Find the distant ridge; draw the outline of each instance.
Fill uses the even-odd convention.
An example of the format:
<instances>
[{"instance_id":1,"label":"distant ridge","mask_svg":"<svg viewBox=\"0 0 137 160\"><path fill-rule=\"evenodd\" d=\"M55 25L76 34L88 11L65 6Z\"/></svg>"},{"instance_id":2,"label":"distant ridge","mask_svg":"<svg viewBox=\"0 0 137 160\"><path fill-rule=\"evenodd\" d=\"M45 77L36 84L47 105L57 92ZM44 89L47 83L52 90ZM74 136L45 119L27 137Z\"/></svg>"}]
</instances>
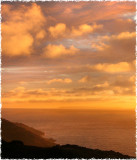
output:
<instances>
[{"instance_id":1,"label":"distant ridge","mask_svg":"<svg viewBox=\"0 0 137 160\"><path fill-rule=\"evenodd\" d=\"M11 122L5 119L2 119L2 139L8 142L15 140L17 140L21 141L26 145L32 146L47 147L51 147L56 145L54 140L52 139L45 138L43 137L44 133L28 126L21 123L17 123Z\"/></svg>"}]
</instances>

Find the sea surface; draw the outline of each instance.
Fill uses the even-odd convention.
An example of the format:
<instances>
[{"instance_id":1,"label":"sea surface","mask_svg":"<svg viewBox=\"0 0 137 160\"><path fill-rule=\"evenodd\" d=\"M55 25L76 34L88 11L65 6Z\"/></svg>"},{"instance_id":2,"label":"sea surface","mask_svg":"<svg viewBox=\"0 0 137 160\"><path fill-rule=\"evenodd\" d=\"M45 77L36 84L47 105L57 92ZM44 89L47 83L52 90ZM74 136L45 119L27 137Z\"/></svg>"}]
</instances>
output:
<instances>
[{"instance_id":1,"label":"sea surface","mask_svg":"<svg viewBox=\"0 0 137 160\"><path fill-rule=\"evenodd\" d=\"M57 143L62 144L74 144L94 149L109 150L113 150L117 152L120 152L127 155L135 156L135 152L136 148L135 143L136 139L135 138L136 130L135 126L136 124L135 111L119 111L97 110L78 110L46 109L2 109L2 117L8 120L15 122L20 122L45 132L45 136L51 138L55 139Z\"/></svg>"}]
</instances>

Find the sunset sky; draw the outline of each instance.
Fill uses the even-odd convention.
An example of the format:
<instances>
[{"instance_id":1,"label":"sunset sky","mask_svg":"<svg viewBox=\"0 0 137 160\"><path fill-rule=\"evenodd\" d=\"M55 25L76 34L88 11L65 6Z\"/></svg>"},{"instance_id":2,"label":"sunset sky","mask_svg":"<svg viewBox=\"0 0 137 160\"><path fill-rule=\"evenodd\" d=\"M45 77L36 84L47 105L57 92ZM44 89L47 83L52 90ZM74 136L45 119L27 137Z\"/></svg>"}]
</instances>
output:
<instances>
[{"instance_id":1,"label":"sunset sky","mask_svg":"<svg viewBox=\"0 0 137 160\"><path fill-rule=\"evenodd\" d=\"M14 2L2 2L2 88L2 108L54 108L87 109L134 109L136 104L135 98L135 45L136 41L135 22L135 16L136 6L135 2L40 2L36 3Z\"/></svg>"}]
</instances>

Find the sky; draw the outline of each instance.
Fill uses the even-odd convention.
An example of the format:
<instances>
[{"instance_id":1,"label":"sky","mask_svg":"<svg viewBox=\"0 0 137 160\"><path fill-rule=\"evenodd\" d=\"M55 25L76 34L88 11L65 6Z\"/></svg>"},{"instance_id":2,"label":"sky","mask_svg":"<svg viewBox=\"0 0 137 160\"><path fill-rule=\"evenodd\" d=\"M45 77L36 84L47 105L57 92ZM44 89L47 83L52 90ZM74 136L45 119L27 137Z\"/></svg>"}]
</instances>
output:
<instances>
[{"instance_id":1,"label":"sky","mask_svg":"<svg viewBox=\"0 0 137 160\"><path fill-rule=\"evenodd\" d=\"M135 109L136 102L135 91L135 63L136 65L135 52L136 37L135 26L136 28L135 17L136 6L135 2L98 2L93 1L89 2L36 2L2 2L2 22L1 26L2 34L2 108L30 108L85 109Z\"/></svg>"}]
</instances>

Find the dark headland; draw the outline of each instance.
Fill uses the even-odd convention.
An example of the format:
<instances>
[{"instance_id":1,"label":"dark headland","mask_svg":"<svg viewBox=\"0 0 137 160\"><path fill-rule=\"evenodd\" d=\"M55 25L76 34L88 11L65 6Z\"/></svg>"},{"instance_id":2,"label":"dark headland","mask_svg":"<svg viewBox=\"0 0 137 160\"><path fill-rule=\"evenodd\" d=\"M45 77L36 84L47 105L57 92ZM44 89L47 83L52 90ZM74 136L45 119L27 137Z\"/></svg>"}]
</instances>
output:
<instances>
[{"instance_id":1,"label":"dark headland","mask_svg":"<svg viewBox=\"0 0 137 160\"><path fill-rule=\"evenodd\" d=\"M120 154L122 153L112 151L112 150L108 151L104 151L96 149L91 149L75 145L65 144L67 145L62 145L56 144L54 140L52 139L44 138L43 133L43 132L37 130L20 123L14 123L4 119L2 119L2 146L1 148L2 152L1 157L4 158L12 158L16 159L21 158L41 158L45 159L50 158L97 158L95 159L102 158L121 159L125 159L136 158L131 156Z\"/></svg>"}]
</instances>

